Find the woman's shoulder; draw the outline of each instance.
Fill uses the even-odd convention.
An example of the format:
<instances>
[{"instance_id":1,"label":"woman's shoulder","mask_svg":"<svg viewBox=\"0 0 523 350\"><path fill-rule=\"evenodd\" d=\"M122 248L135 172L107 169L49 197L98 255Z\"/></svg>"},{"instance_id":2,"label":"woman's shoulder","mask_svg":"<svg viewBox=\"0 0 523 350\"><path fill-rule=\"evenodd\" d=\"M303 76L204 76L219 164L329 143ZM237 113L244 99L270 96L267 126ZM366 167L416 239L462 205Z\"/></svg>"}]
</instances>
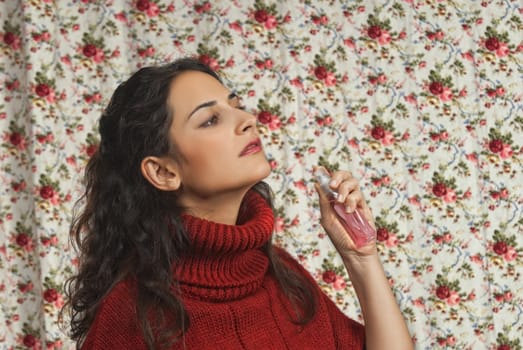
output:
<instances>
[{"instance_id":1,"label":"woman's shoulder","mask_svg":"<svg viewBox=\"0 0 523 350\"><path fill-rule=\"evenodd\" d=\"M100 305L99 311L106 314L124 314L128 315L129 313L134 314L135 312L135 301L137 297L137 291L135 282L132 279L128 278L119 281L113 285L102 299Z\"/></svg>"},{"instance_id":2,"label":"woman's shoulder","mask_svg":"<svg viewBox=\"0 0 523 350\"><path fill-rule=\"evenodd\" d=\"M97 312L84 343L81 349L141 349L145 348L136 315L135 291L134 284L131 280L123 280L116 283L102 299Z\"/></svg>"}]
</instances>

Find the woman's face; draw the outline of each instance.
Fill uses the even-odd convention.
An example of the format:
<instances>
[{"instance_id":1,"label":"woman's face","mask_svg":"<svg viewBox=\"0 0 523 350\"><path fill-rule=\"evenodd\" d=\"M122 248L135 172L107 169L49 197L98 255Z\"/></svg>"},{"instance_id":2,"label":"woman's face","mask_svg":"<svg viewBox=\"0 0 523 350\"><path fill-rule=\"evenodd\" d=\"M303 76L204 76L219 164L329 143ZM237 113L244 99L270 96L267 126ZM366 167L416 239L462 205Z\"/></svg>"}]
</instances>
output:
<instances>
[{"instance_id":1,"label":"woman's face","mask_svg":"<svg viewBox=\"0 0 523 350\"><path fill-rule=\"evenodd\" d=\"M205 73L196 71L189 71L183 73L172 82L169 100L170 107L174 111L170 134L171 139L179 154L178 161L178 172L183 188L180 199L183 204L189 207L198 205L199 201L231 195L243 195L253 185L268 176L270 172L270 165L265 157L256 127L256 118L243 110L239 98L213 77Z\"/></svg>"}]
</instances>

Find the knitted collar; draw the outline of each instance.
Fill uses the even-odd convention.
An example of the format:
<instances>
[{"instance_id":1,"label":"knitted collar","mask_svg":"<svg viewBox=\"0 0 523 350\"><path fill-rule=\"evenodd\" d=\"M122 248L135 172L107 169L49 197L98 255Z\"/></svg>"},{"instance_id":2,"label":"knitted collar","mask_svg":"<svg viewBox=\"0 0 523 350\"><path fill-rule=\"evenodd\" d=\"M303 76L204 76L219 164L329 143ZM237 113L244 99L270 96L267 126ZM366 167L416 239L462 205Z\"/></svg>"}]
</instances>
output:
<instances>
[{"instance_id":1,"label":"knitted collar","mask_svg":"<svg viewBox=\"0 0 523 350\"><path fill-rule=\"evenodd\" d=\"M274 223L274 218L272 210L263 197L254 191L250 191L244 199L245 210L237 225L222 224L184 214L182 218L192 244L191 249L174 266L174 278L179 281L182 297L186 297L209 301L224 301L238 299L251 294L261 286L269 265L268 258L261 248L270 240Z\"/></svg>"}]
</instances>

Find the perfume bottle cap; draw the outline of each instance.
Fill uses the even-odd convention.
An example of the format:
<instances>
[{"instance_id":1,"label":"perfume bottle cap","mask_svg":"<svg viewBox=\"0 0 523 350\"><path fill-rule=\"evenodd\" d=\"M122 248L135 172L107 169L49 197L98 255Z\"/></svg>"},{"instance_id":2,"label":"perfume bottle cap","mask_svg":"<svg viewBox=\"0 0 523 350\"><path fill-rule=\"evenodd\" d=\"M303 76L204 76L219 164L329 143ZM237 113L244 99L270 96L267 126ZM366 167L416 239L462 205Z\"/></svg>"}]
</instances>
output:
<instances>
[{"instance_id":1,"label":"perfume bottle cap","mask_svg":"<svg viewBox=\"0 0 523 350\"><path fill-rule=\"evenodd\" d=\"M323 168L316 168L313 172L313 174L321 188L324 193L333 197L336 198L338 194L333 190L330 188L329 184L331 180L331 178L327 171Z\"/></svg>"}]
</instances>

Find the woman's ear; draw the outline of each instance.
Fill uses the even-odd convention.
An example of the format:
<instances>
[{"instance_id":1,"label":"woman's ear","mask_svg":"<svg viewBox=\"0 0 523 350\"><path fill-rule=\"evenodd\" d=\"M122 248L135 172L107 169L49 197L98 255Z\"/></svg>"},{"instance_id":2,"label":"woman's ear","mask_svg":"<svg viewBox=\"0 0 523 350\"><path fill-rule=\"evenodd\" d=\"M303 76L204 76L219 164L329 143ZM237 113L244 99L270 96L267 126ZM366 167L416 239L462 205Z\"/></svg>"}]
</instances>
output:
<instances>
[{"instance_id":1,"label":"woman's ear","mask_svg":"<svg viewBox=\"0 0 523 350\"><path fill-rule=\"evenodd\" d=\"M155 187L164 191L174 191L180 188L181 181L176 163L172 158L149 156L142 160L141 165L141 171L144 177Z\"/></svg>"}]
</instances>

